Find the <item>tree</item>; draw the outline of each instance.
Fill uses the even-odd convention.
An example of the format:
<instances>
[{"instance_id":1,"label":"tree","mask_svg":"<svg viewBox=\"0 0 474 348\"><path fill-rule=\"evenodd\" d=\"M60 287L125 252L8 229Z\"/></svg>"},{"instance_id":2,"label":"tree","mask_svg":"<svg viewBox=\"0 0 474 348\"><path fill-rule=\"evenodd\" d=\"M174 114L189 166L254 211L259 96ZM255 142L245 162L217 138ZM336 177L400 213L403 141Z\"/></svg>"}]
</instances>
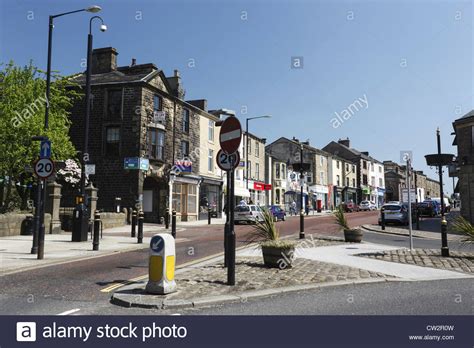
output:
<instances>
[{"instance_id":1,"label":"tree","mask_svg":"<svg viewBox=\"0 0 474 348\"><path fill-rule=\"evenodd\" d=\"M31 140L31 136L45 135L52 141L52 159L56 161L76 157L76 151L69 137L69 131L70 123L68 110L72 107L74 100L80 96L78 92L70 88L71 81L56 74L53 76L50 95L49 127L48 131L44 132L44 116L46 99L45 94L46 88L45 73L33 66L31 62L24 67L16 66L11 60L9 64L0 64L0 178L6 187L4 201L0 208L0 212L5 212L19 206L12 206L11 202L17 193L21 198L24 206L29 193L24 187L30 187L34 179L32 175L25 172L25 166L29 166L39 155L39 143Z\"/></svg>"}]
</instances>

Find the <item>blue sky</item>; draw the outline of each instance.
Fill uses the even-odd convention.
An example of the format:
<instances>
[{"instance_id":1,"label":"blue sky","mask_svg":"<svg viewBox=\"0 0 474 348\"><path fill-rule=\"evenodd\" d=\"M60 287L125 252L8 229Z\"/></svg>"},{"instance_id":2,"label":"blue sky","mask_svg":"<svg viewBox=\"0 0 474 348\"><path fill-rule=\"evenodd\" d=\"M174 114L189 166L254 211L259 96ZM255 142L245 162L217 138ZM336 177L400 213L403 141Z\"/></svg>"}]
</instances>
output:
<instances>
[{"instance_id":1,"label":"blue sky","mask_svg":"<svg viewBox=\"0 0 474 348\"><path fill-rule=\"evenodd\" d=\"M0 0L0 61L14 60L17 64L26 64L31 58L38 67L46 67L47 16L96 4L104 7L100 14L110 29L105 33L95 30L94 47L114 46L118 51L119 65L128 65L133 57L140 63L153 62L170 76L175 68L181 70L187 99L207 98L210 108L229 108L238 111L241 118L271 113L273 119L252 121L250 131L271 141L281 136L309 139L312 145L320 148L332 140L349 137L354 147L381 160L391 159L398 162L400 150L413 150L415 167L434 176L434 171L426 167L423 155L436 151L435 133L437 125L441 128L444 152L456 152L452 144L452 121L473 109L473 57L472 4L468 1L272 1L266 0L238 1L75 1L16 1ZM81 71L85 56L89 13L80 13L56 19L53 49L53 68L65 75ZM369 104L355 112L336 129L330 121L359 98L365 98ZM292 57L303 57L302 69L291 69ZM452 192L450 179L445 190Z\"/></svg>"}]
</instances>

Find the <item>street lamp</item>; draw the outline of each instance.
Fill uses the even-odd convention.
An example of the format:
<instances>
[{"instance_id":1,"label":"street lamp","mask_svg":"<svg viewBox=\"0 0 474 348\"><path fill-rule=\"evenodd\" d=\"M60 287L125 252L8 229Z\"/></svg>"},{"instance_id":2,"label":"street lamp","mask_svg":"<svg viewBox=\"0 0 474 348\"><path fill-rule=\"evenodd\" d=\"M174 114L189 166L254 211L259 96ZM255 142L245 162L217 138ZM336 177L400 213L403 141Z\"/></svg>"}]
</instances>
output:
<instances>
[{"instance_id":1,"label":"street lamp","mask_svg":"<svg viewBox=\"0 0 474 348\"><path fill-rule=\"evenodd\" d=\"M107 27L104 23L103 19L99 16L90 17L89 26L87 54L86 85L86 92L85 96L86 102L86 109L84 131L84 141L81 164L82 166L80 187L81 185L81 198L77 200L77 208L79 211L79 215L80 219L74 219L75 225L78 224L75 229L75 231L82 231L87 230L88 223L90 219L85 189L85 170L86 164L89 160L88 148L89 132L89 128L91 101L91 81L92 59L93 43L92 26L92 22L96 19L101 22L100 30L104 33L107 29ZM83 239L77 236L76 236L76 242ZM93 233L96 233L95 229Z\"/></svg>"},{"instance_id":2,"label":"street lamp","mask_svg":"<svg viewBox=\"0 0 474 348\"><path fill-rule=\"evenodd\" d=\"M436 132L437 138L437 154L425 155L427 165L432 166L437 166L438 170L440 187L441 219L441 238L442 240L441 255L445 257L449 257L449 250L447 238L447 222L445 218L444 189L443 191L443 176L442 167L447 165L452 164L454 155L450 154L441 154L441 148L440 131L438 127Z\"/></svg>"},{"instance_id":3,"label":"street lamp","mask_svg":"<svg viewBox=\"0 0 474 348\"><path fill-rule=\"evenodd\" d=\"M245 161L246 181L246 187L247 191L249 189L248 185L249 171L248 160L249 154L248 139L248 135L249 121L251 120L265 118L271 118L271 115L261 115L263 116L258 116L254 117L246 118L246 126L245 149L246 153L245 154Z\"/></svg>"},{"instance_id":4,"label":"street lamp","mask_svg":"<svg viewBox=\"0 0 474 348\"><path fill-rule=\"evenodd\" d=\"M54 19L60 17L71 14L85 11L86 12L96 13L100 11L102 7L94 5L89 7L73 11L71 11L49 16L48 31L48 44L47 61L46 84L45 118L44 119L44 130L46 134L49 127L50 89L51 79L51 67L52 45L52 39L54 24ZM44 259L44 236L45 232L44 219L44 212L46 197L46 185L43 185L42 189L42 193L37 201L37 208L35 214L35 229L34 233L36 233L38 238L38 249L32 248L32 253L37 252L38 259ZM38 188L41 187L41 180L38 180Z\"/></svg>"}]
</instances>

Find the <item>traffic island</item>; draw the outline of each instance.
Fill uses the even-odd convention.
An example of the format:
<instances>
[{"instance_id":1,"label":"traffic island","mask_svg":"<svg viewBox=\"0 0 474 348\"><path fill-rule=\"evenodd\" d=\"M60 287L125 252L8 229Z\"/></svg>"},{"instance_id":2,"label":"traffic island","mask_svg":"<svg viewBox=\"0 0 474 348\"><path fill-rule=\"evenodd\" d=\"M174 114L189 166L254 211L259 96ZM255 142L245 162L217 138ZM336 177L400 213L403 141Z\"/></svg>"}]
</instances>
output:
<instances>
[{"instance_id":1,"label":"traffic island","mask_svg":"<svg viewBox=\"0 0 474 348\"><path fill-rule=\"evenodd\" d=\"M320 288L320 287L361 283L380 282L396 278L381 273L340 265L299 258L293 261L293 267L285 269L269 268L264 266L262 257L250 256L239 256L236 261L236 282L235 286L226 285L227 271L222 262L218 261L199 266L182 269L176 274L177 292L166 295L156 295L148 294L145 290L147 280L123 287L112 295L111 302L124 307L135 307L161 309L188 308L218 305L226 303L246 301L251 298L264 297L282 293ZM324 245L335 243L324 241Z\"/></svg>"},{"instance_id":2,"label":"traffic island","mask_svg":"<svg viewBox=\"0 0 474 348\"><path fill-rule=\"evenodd\" d=\"M399 250L386 251L375 253L358 254L357 256L391 262L407 264L446 270L459 272L474 275L474 253L466 252L462 252L450 251L450 257L442 257L440 249L415 249L411 251L407 249L397 249Z\"/></svg>"}]
</instances>

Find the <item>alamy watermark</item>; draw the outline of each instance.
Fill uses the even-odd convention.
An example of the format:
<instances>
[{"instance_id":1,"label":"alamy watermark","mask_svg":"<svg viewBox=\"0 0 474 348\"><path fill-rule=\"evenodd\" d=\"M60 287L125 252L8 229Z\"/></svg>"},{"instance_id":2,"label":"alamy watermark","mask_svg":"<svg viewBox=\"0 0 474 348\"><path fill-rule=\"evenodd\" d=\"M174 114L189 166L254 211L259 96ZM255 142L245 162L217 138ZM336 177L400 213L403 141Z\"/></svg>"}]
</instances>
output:
<instances>
[{"instance_id":1,"label":"alamy watermark","mask_svg":"<svg viewBox=\"0 0 474 348\"><path fill-rule=\"evenodd\" d=\"M333 128L337 129L348 120L356 113L362 109L368 109L369 105L368 98L366 94L364 94L363 97L359 97L356 99L349 105L340 112L334 112L335 116L330 121Z\"/></svg>"}]
</instances>

